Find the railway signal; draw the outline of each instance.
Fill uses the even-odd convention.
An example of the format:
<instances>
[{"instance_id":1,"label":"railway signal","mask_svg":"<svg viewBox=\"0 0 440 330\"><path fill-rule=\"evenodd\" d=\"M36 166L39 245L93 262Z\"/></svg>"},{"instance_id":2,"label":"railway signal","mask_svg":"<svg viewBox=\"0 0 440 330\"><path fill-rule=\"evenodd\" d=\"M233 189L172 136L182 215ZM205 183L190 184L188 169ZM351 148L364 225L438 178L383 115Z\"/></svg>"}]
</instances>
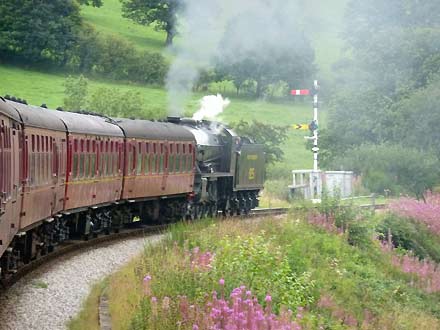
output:
<instances>
[{"instance_id":1,"label":"railway signal","mask_svg":"<svg viewBox=\"0 0 440 330\"><path fill-rule=\"evenodd\" d=\"M309 124L296 124L292 125L292 128L298 130L309 130Z\"/></svg>"},{"instance_id":2,"label":"railway signal","mask_svg":"<svg viewBox=\"0 0 440 330\"><path fill-rule=\"evenodd\" d=\"M303 96L310 95L310 90L306 89L300 89L296 90L291 90L291 95L296 96Z\"/></svg>"},{"instance_id":3,"label":"railway signal","mask_svg":"<svg viewBox=\"0 0 440 330\"><path fill-rule=\"evenodd\" d=\"M318 171L318 150L319 152L318 143L318 92L320 87L317 80L315 80L312 89L299 89L291 90L291 95L296 96L309 95L313 95L313 108L314 112L313 121L306 127L312 132L313 136L304 138L313 140L313 148L312 148L314 160L314 165L313 167L314 171ZM297 128L294 129L302 129L303 125L301 124L296 124Z\"/></svg>"}]
</instances>

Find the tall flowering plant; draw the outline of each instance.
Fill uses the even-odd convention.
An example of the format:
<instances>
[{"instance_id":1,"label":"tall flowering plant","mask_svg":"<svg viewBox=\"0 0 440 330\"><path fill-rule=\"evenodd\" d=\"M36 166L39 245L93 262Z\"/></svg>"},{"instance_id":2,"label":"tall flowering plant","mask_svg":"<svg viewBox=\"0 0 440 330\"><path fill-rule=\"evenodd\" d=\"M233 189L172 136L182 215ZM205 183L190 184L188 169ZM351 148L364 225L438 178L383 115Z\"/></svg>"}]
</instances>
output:
<instances>
[{"instance_id":1,"label":"tall flowering plant","mask_svg":"<svg viewBox=\"0 0 440 330\"><path fill-rule=\"evenodd\" d=\"M400 255L396 253L394 248L391 244L387 243L382 243L382 250L391 255L391 260L392 264L402 270L403 272L414 275L416 280L418 284L422 289L428 293L440 292L440 266L432 261L426 260L421 260L414 255L408 254Z\"/></svg>"},{"instance_id":2,"label":"tall flowering plant","mask_svg":"<svg viewBox=\"0 0 440 330\"><path fill-rule=\"evenodd\" d=\"M401 198L389 204L389 209L394 213L400 216L414 219L425 224L434 234L440 235L440 194L427 193L425 197L425 201L415 199L407 197Z\"/></svg>"}]
</instances>

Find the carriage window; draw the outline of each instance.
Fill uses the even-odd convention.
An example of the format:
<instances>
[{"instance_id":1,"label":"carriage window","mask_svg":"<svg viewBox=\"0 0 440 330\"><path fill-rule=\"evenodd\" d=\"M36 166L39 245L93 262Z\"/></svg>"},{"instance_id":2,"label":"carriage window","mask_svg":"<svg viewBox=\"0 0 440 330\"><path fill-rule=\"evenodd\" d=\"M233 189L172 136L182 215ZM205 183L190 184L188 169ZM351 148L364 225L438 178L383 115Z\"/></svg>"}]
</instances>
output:
<instances>
[{"instance_id":1,"label":"carriage window","mask_svg":"<svg viewBox=\"0 0 440 330\"><path fill-rule=\"evenodd\" d=\"M82 178L84 177L84 161L85 163L84 156L86 156L82 153L81 152L79 159L79 177Z\"/></svg>"},{"instance_id":2,"label":"carriage window","mask_svg":"<svg viewBox=\"0 0 440 330\"><path fill-rule=\"evenodd\" d=\"M163 173L164 171L164 156L162 153L160 156L160 162L159 169L160 173Z\"/></svg>"},{"instance_id":3,"label":"carriage window","mask_svg":"<svg viewBox=\"0 0 440 330\"><path fill-rule=\"evenodd\" d=\"M92 154L91 157L91 175L89 175L93 178L95 177L96 169L96 154Z\"/></svg>"},{"instance_id":4,"label":"carriage window","mask_svg":"<svg viewBox=\"0 0 440 330\"><path fill-rule=\"evenodd\" d=\"M156 154L156 150L157 148L156 143L153 143L153 154L151 156L151 169L152 173L156 173L157 158Z\"/></svg>"},{"instance_id":5,"label":"carriage window","mask_svg":"<svg viewBox=\"0 0 440 330\"><path fill-rule=\"evenodd\" d=\"M142 174L142 159L143 161L142 152L142 146L141 142L138 142L137 159L137 163L136 174L138 175Z\"/></svg>"},{"instance_id":6,"label":"carriage window","mask_svg":"<svg viewBox=\"0 0 440 330\"><path fill-rule=\"evenodd\" d=\"M84 156L85 158L85 166L84 164L85 171L85 175L84 175L86 178L90 176L90 167L89 160L90 156L89 154L85 154Z\"/></svg>"},{"instance_id":7,"label":"carriage window","mask_svg":"<svg viewBox=\"0 0 440 330\"><path fill-rule=\"evenodd\" d=\"M191 157L192 157L191 155L187 155L186 158L187 158L186 167L187 171L190 172L192 171L192 166Z\"/></svg>"},{"instance_id":8,"label":"carriage window","mask_svg":"<svg viewBox=\"0 0 440 330\"><path fill-rule=\"evenodd\" d=\"M148 153L144 155L144 174L149 174L150 166L149 162L150 158Z\"/></svg>"},{"instance_id":9,"label":"carriage window","mask_svg":"<svg viewBox=\"0 0 440 330\"><path fill-rule=\"evenodd\" d=\"M187 156L188 155L184 154L182 155L181 156L181 171L182 173L187 172L187 168L186 161Z\"/></svg>"},{"instance_id":10,"label":"carriage window","mask_svg":"<svg viewBox=\"0 0 440 330\"><path fill-rule=\"evenodd\" d=\"M113 168L112 159L113 161L111 150L112 150L111 147L112 144L110 144L110 146L107 144L107 163L107 175L109 176L113 176Z\"/></svg>"},{"instance_id":11,"label":"carriage window","mask_svg":"<svg viewBox=\"0 0 440 330\"><path fill-rule=\"evenodd\" d=\"M175 155L171 154L169 156L169 163L168 170L169 168L169 173L173 173L174 171L174 156Z\"/></svg>"}]
</instances>

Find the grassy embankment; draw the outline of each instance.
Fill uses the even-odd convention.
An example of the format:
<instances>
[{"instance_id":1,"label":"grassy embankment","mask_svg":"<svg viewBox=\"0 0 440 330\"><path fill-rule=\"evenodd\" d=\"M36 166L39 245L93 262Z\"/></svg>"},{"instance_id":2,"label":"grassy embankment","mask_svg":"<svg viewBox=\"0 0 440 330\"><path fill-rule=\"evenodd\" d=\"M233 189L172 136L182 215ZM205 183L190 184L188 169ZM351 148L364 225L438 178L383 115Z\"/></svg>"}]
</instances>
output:
<instances>
[{"instance_id":1,"label":"grassy embankment","mask_svg":"<svg viewBox=\"0 0 440 330\"><path fill-rule=\"evenodd\" d=\"M175 329L179 321L181 329L192 329L195 323L203 330L207 323L221 319L225 322L230 319L227 312L216 318L211 307L230 303L229 295L233 289L245 285L256 299L252 305L252 312L238 303L253 319L259 306L267 313L268 304L276 316L282 311L282 304L293 310L293 320L303 329L440 329L440 284L433 293L428 282L395 264L396 256L382 249L372 233L388 215L374 216L366 213L355 223L349 216L355 214L360 215L357 209L349 212L338 210L339 221L345 216L350 225L343 234L331 221L327 222L320 216L301 212L289 214L285 219L269 218L258 221L225 221L214 223L207 221L201 223L176 225L162 244L147 247L143 256L110 277L106 283L114 329ZM217 291L220 302L211 299L213 291ZM94 326L93 317L88 317L90 329ZM416 237L411 235L405 236L408 241ZM313 217L315 225L310 225ZM209 321L202 321L205 316ZM73 322L80 322L81 317Z\"/></svg>"}]
</instances>

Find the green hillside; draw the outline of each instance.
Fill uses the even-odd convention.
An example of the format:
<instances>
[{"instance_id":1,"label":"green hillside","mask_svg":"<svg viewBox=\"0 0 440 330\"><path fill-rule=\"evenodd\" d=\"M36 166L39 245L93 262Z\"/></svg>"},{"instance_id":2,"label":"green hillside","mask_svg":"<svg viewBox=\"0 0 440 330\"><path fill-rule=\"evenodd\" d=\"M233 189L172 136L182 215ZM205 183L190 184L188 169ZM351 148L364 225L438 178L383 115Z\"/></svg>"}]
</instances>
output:
<instances>
[{"instance_id":1,"label":"green hillside","mask_svg":"<svg viewBox=\"0 0 440 330\"><path fill-rule=\"evenodd\" d=\"M133 43L139 49L154 51L161 51L164 47L165 34L162 32L157 32L151 27L142 26L122 17L121 8L121 4L119 0L104 0L103 7L97 8L90 6L82 6L82 15L87 23L92 25L100 32L104 34L112 34L120 36Z\"/></svg>"},{"instance_id":2,"label":"green hillside","mask_svg":"<svg viewBox=\"0 0 440 330\"><path fill-rule=\"evenodd\" d=\"M45 102L51 109L63 104L64 81L67 75L63 73L48 73L0 64L0 95L8 94L27 99L29 103L39 105ZM84 5L81 10L86 23L94 26L100 33L108 35L112 34L123 38L134 44L139 49L153 51L164 51L165 34L154 30L154 28L142 26L122 17L121 12L121 5L119 0L104 0L104 4L100 9ZM323 0L315 0L305 5L303 14L305 26L313 26L311 33L316 50L316 57L318 66L325 77L329 75L331 63L340 55L340 41L338 37L338 33L343 10L346 0L338 0L330 5ZM282 104L232 97L230 106L220 118L226 122L236 122L242 119L248 120L253 119L277 125L284 125L298 123L308 123L312 118L312 110L309 102L304 104L300 103ZM162 88L104 80L89 79L90 92L99 87L114 88L123 91L132 90L140 92L145 99L147 110L152 110L159 113L164 113L167 105L166 96L166 91ZM287 173L287 169L309 168L312 164L312 155L310 151L306 150L303 136L309 132L292 130L289 134L289 138L284 147L286 158L282 164L277 164L275 168L284 169L282 173ZM198 106L198 100L204 95L196 93L188 102L185 110L187 114L195 111ZM220 92L215 86L205 93L215 93ZM325 123L325 117L321 116L321 128ZM285 182L291 179L286 177Z\"/></svg>"},{"instance_id":3,"label":"green hillside","mask_svg":"<svg viewBox=\"0 0 440 330\"><path fill-rule=\"evenodd\" d=\"M63 105L63 97L65 74L49 74L7 66L0 66L0 76L2 80L0 87L0 95L13 95L26 99L28 103L38 105L45 103L51 108ZM237 122L241 119L254 119L272 124L283 125L290 123L307 123L313 114L309 105L295 104L277 104L260 101L254 101L241 98L231 98L231 104L220 118L226 122ZM97 80L89 80L91 91L99 87L115 88L122 91L133 90L140 92L145 99L146 109L161 112L166 108L166 93L164 89L138 85L126 85L109 81ZM285 146L286 156L286 161L292 168L307 167L311 166L311 153L305 149L303 136L306 132L292 130L289 140ZM196 93L186 105L186 113L194 112L198 106L198 101L204 95Z\"/></svg>"}]
</instances>

